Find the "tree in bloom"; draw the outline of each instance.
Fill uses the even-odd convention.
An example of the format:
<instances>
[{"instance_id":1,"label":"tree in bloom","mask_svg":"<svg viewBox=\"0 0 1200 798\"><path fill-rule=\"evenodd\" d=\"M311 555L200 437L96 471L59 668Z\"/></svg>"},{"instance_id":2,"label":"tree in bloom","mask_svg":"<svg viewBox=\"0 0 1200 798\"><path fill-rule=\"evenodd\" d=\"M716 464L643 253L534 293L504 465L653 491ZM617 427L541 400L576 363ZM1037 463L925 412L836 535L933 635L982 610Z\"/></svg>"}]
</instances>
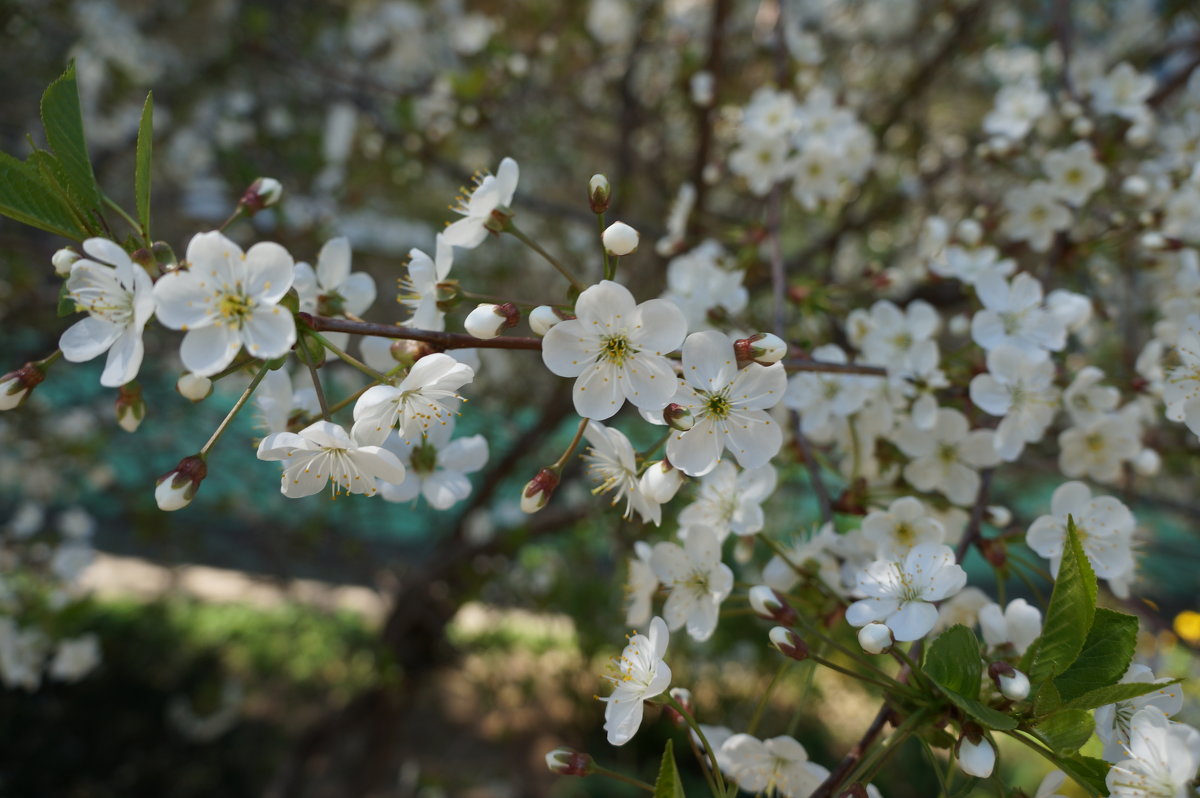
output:
<instances>
[{"instance_id":1,"label":"tree in bloom","mask_svg":"<svg viewBox=\"0 0 1200 798\"><path fill-rule=\"evenodd\" d=\"M662 410L675 391L676 377L664 355L679 348L686 333L686 323L680 310L669 300L655 299L637 304L628 289L616 282L605 280L583 291L575 304L575 319L565 320L551 328L544 336L542 354L546 367L559 376L576 378L573 394L576 411L585 418L604 420L614 415L627 400L640 409L651 411Z\"/></svg>"},{"instance_id":2,"label":"tree in bloom","mask_svg":"<svg viewBox=\"0 0 1200 798\"><path fill-rule=\"evenodd\" d=\"M186 332L180 351L184 366L197 375L210 377L228 366L243 346L252 357L273 358L286 354L297 340L293 316L278 304L292 286L294 265L291 257L283 247L270 242L260 242L245 252L222 234L216 231L195 235L187 247L187 268L168 273L154 285L153 293L157 308L157 317L166 326Z\"/></svg>"}]
</instances>

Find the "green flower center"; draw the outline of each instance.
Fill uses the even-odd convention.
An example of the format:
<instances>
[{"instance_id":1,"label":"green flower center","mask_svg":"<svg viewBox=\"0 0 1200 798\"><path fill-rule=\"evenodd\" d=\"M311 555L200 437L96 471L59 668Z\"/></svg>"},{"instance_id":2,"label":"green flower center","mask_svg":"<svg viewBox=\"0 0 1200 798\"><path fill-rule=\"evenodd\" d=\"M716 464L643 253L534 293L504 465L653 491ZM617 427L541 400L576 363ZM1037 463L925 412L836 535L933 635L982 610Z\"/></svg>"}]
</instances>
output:
<instances>
[{"instance_id":1,"label":"green flower center","mask_svg":"<svg viewBox=\"0 0 1200 798\"><path fill-rule=\"evenodd\" d=\"M632 357L637 351L630 343L627 337L621 333L602 338L600 357L618 366L622 366L628 358Z\"/></svg>"}]
</instances>

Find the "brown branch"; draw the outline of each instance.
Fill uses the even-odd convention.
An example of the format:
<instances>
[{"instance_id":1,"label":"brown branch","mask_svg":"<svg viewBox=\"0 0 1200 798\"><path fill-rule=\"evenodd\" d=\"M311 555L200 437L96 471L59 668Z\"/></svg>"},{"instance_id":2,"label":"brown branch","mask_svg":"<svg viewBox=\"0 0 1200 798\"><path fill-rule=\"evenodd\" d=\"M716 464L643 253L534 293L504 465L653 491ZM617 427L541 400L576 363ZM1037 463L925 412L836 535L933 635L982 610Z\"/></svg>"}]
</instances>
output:
<instances>
[{"instance_id":1,"label":"brown branch","mask_svg":"<svg viewBox=\"0 0 1200 798\"><path fill-rule=\"evenodd\" d=\"M442 349L482 348L529 350L541 350L542 340L535 338L502 336L492 339L482 339L463 333L449 333L432 331L387 324L364 322L306 314L299 314L301 320L317 331L330 331L424 342Z\"/></svg>"},{"instance_id":2,"label":"brown branch","mask_svg":"<svg viewBox=\"0 0 1200 798\"><path fill-rule=\"evenodd\" d=\"M982 471L980 475L981 479L976 499L972 507L971 516L962 538L959 542L955 552L956 560L961 563L969 548L981 538L983 515L989 498L991 484L994 474L994 469L988 468Z\"/></svg>"},{"instance_id":3,"label":"brown branch","mask_svg":"<svg viewBox=\"0 0 1200 798\"><path fill-rule=\"evenodd\" d=\"M810 372L833 373L886 377L888 373L885 367L870 365L846 363L837 363L801 358L795 358L782 361L786 370L797 372Z\"/></svg>"},{"instance_id":4,"label":"brown branch","mask_svg":"<svg viewBox=\"0 0 1200 798\"><path fill-rule=\"evenodd\" d=\"M713 139L712 115L717 104L717 83L722 75L723 31L730 7L730 0L716 0L713 6L709 30L708 53L703 69L713 78L714 101L706 105L695 104L695 119L697 143L689 178L695 189L695 201L689 223L689 232L693 238L698 231L697 225L705 212L707 197L707 182L704 178L704 171L708 165Z\"/></svg>"},{"instance_id":5,"label":"brown branch","mask_svg":"<svg viewBox=\"0 0 1200 798\"><path fill-rule=\"evenodd\" d=\"M882 731L891 713L890 706L883 704L871 724L860 739L851 749L816 790L811 794L810 798L828 798L849 774L851 770L855 767Z\"/></svg>"}]
</instances>

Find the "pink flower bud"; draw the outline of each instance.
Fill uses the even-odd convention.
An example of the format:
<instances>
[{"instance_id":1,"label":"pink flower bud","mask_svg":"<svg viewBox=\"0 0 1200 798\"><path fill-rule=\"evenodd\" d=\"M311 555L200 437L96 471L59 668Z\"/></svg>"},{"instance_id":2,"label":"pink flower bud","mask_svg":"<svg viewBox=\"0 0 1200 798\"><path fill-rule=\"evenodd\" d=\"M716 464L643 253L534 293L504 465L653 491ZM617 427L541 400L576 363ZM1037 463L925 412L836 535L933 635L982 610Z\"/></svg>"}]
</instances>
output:
<instances>
[{"instance_id":1,"label":"pink flower bud","mask_svg":"<svg viewBox=\"0 0 1200 798\"><path fill-rule=\"evenodd\" d=\"M585 776L590 774L594 769L593 759L590 755L567 747L559 747L545 754L545 761L549 770L557 775L572 776Z\"/></svg>"},{"instance_id":2,"label":"pink flower bud","mask_svg":"<svg viewBox=\"0 0 1200 798\"><path fill-rule=\"evenodd\" d=\"M666 406L663 411L663 419L666 424L673 429L683 432L690 430L694 425L695 421L694 416L690 410L676 403L671 403Z\"/></svg>"},{"instance_id":3,"label":"pink flower bud","mask_svg":"<svg viewBox=\"0 0 1200 798\"><path fill-rule=\"evenodd\" d=\"M0 376L0 411L12 409L22 404L30 392L45 379L45 372L40 366L31 362L16 370Z\"/></svg>"},{"instance_id":4,"label":"pink flower bud","mask_svg":"<svg viewBox=\"0 0 1200 798\"><path fill-rule=\"evenodd\" d=\"M279 181L268 177L260 177L253 182L243 195L239 204L251 215L276 204L282 196L282 186Z\"/></svg>"}]
</instances>

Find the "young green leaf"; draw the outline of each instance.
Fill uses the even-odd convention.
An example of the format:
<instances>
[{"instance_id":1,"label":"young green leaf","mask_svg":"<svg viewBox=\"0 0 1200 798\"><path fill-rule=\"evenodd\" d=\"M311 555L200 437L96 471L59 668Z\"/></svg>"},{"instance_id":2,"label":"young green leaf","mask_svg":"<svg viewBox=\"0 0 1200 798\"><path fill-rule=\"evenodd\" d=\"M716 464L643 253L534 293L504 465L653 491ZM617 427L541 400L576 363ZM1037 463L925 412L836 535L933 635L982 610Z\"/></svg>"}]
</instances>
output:
<instances>
[{"instance_id":1,"label":"young green leaf","mask_svg":"<svg viewBox=\"0 0 1200 798\"><path fill-rule=\"evenodd\" d=\"M1093 796L1106 796L1110 793L1107 788L1106 779L1110 767L1109 763L1096 758L1078 755L1059 758L1058 763L1059 768Z\"/></svg>"},{"instance_id":2,"label":"young green leaf","mask_svg":"<svg viewBox=\"0 0 1200 798\"><path fill-rule=\"evenodd\" d=\"M153 101L151 92L147 96L143 109L138 131L135 173L135 191L138 219L143 233L146 237L150 236L151 167L153 143Z\"/></svg>"},{"instance_id":3,"label":"young green leaf","mask_svg":"<svg viewBox=\"0 0 1200 798\"><path fill-rule=\"evenodd\" d=\"M1136 617L1100 607L1095 613L1094 620L1079 655L1066 671L1054 680L1061 696L1065 702L1091 691L1118 683L1128 668L1134 653L1139 622Z\"/></svg>"},{"instance_id":4,"label":"young green leaf","mask_svg":"<svg viewBox=\"0 0 1200 798\"><path fill-rule=\"evenodd\" d=\"M1128 700L1152 693L1169 685L1179 683L1179 679L1165 682L1153 683L1132 683L1116 684L1089 691L1072 699L1064 704L1064 708L1089 710L1102 706Z\"/></svg>"},{"instance_id":5,"label":"young green leaf","mask_svg":"<svg viewBox=\"0 0 1200 798\"><path fill-rule=\"evenodd\" d=\"M1070 709L1057 712L1038 722L1032 729L1052 750L1061 755L1072 755L1090 739L1094 731L1094 724L1091 714L1084 710Z\"/></svg>"},{"instance_id":6,"label":"young green leaf","mask_svg":"<svg viewBox=\"0 0 1200 798\"><path fill-rule=\"evenodd\" d=\"M982 666L979 641L970 629L962 625L955 625L943 632L931 645L925 660L925 673L943 688L973 700L979 693Z\"/></svg>"},{"instance_id":7,"label":"young green leaf","mask_svg":"<svg viewBox=\"0 0 1200 798\"><path fill-rule=\"evenodd\" d=\"M1097 588L1096 577L1082 548L1073 519L1068 517L1068 530L1059 571L1049 603L1041 637L1036 641L1038 648L1029 673L1032 683L1037 684L1065 672L1080 654L1095 614Z\"/></svg>"},{"instance_id":8,"label":"young green leaf","mask_svg":"<svg viewBox=\"0 0 1200 798\"><path fill-rule=\"evenodd\" d=\"M680 779L673 754L673 741L668 739L663 754L659 771L654 788L653 798L685 798Z\"/></svg>"},{"instance_id":9,"label":"young green leaf","mask_svg":"<svg viewBox=\"0 0 1200 798\"><path fill-rule=\"evenodd\" d=\"M71 192L81 200L81 211L98 211L100 204L100 194L87 150L75 74L74 63L45 90L41 102L41 113L48 143L62 169L63 176Z\"/></svg>"},{"instance_id":10,"label":"young green leaf","mask_svg":"<svg viewBox=\"0 0 1200 798\"><path fill-rule=\"evenodd\" d=\"M0 214L19 222L76 241L81 241L88 236L68 207L52 188L45 183L37 168L4 153L0 153Z\"/></svg>"}]
</instances>

